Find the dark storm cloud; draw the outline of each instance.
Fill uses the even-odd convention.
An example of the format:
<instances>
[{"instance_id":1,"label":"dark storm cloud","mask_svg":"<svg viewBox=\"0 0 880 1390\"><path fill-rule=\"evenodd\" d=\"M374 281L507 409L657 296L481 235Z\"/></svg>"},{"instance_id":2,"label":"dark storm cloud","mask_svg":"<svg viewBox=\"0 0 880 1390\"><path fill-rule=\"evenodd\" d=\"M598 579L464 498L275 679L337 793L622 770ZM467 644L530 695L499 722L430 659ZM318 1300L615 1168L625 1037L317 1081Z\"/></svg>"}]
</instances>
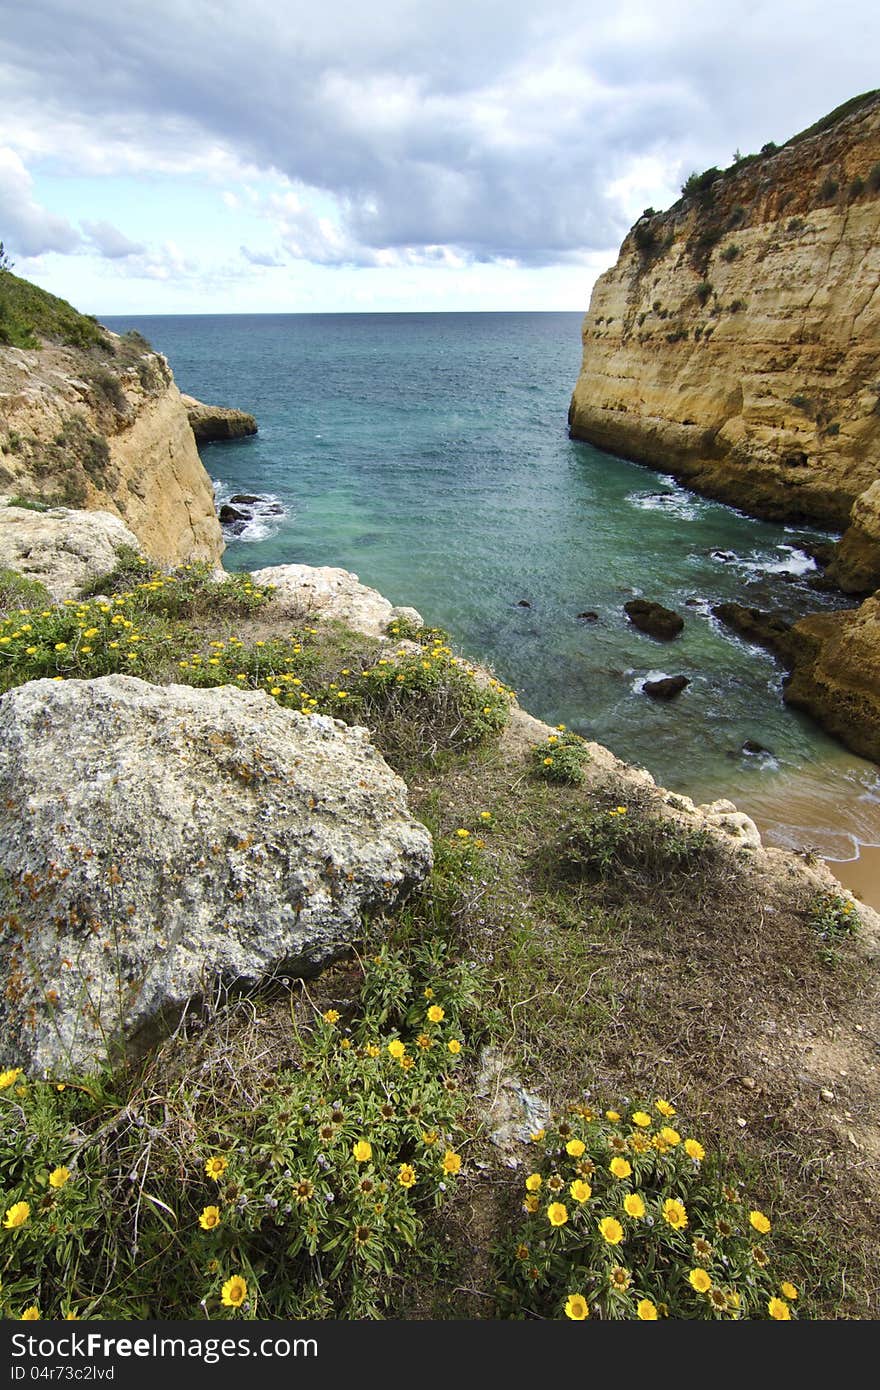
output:
<instances>
[{"instance_id":1,"label":"dark storm cloud","mask_svg":"<svg viewBox=\"0 0 880 1390\"><path fill-rule=\"evenodd\" d=\"M92 140L226 148L240 160L332 194L343 215L336 235L301 211L286 218L289 253L324 262L375 263L376 252L450 245L478 260L506 258L538 266L614 245L629 219L609 190L639 156L658 155L672 171L729 161L737 145L745 152L788 135L875 80L872 67L880 25L875 6L852 0L831 7L802 0L716 4L624 0L591 7L588 0L382 0L321 6L299 0L252 0L246 7L223 0L115 0L29 0L7 15L0 45L12 110L38 103L45 119L77 120Z\"/></svg>"}]
</instances>

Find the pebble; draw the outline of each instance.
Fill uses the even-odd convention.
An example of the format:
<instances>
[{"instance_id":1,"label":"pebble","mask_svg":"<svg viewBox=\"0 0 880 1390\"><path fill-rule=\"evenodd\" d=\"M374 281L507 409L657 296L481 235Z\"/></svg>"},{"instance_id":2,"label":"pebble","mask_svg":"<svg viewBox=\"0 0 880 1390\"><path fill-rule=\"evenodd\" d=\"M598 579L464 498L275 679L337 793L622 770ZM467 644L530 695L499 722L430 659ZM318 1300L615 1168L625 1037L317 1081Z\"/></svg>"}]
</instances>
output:
<instances>
[{"instance_id":1,"label":"pebble","mask_svg":"<svg viewBox=\"0 0 880 1390\"><path fill-rule=\"evenodd\" d=\"M828 1088L822 1088L819 1093L822 1100L828 1103L833 1102L835 1097L833 1091Z\"/></svg>"},{"instance_id":2,"label":"pebble","mask_svg":"<svg viewBox=\"0 0 880 1390\"><path fill-rule=\"evenodd\" d=\"M743 1088L750 1091L754 1090L756 1087L756 1082L754 1078L750 1076L745 1076L740 1079L740 1083Z\"/></svg>"}]
</instances>

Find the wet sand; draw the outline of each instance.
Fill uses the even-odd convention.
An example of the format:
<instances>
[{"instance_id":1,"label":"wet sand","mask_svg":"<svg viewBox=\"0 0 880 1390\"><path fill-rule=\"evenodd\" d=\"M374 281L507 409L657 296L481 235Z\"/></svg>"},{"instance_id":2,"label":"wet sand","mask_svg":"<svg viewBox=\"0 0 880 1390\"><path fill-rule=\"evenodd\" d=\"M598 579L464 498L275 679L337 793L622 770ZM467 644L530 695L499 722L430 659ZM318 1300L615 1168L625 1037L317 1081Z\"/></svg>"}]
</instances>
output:
<instances>
[{"instance_id":1,"label":"wet sand","mask_svg":"<svg viewBox=\"0 0 880 1390\"><path fill-rule=\"evenodd\" d=\"M880 911L880 846L872 846L861 845L858 859L844 862L825 860L829 868L839 879L843 885L851 891L857 899Z\"/></svg>"}]
</instances>

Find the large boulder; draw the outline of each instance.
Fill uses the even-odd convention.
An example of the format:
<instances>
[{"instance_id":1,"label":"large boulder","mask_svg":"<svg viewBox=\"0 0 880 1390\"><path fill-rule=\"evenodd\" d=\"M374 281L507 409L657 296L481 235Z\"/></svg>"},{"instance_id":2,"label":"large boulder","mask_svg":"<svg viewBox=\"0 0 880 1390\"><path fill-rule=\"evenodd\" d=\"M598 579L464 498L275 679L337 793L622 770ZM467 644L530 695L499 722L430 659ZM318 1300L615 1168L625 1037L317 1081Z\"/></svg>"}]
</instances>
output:
<instances>
[{"instance_id":1,"label":"large boulder","mask_svg":"<svg viewBox=\"0 0 880 1390\"><path fill-rule=\"evenodd\" d=\"M253 573L254 582L261 587L272 585L275 591L275 600L285 615L295 621L308 616L339 620L355 630L370 636L383 636L389 624L397 618L403 619L417 627L422 625L422 620L416 609L395 607L379 592L360 583L357 575L340 568L288 564L260 569Z\"/></svg>"},{"instance_id":2,"label":"large boulder","mask_svg":"<svg viewBox=\"0 0 880 1390\"><path fill-rule=\"evenodd\" d=\"M138 539L119 517L109 512L73 510L61 507L44 511L5 505L5 499L0 497L0 567L9 568L42 583L56 601L78 597L88 585L115 568L120 550L124 548L143 553Z\"/></svg>"},{"instance_id":3,"label":"large boulder","mask_svg":"<svg viewBox=\"0 0 880 1390\"><path fill-rule=\"evenodd\" d=\"M257 982L278 972L313 973L359 937L363 909L388 906L430 872L431 836L407 811L405 785L386 765L363 729L282 709L261 691L154 686L120 674L92 681L35 681L0 698L0 869L5 887L5 932L0 943L0 1018L7 1064L54 1072L91 1067L124 1047L136 1052L177 1019L190 998Z\"/></svg>"}]
</instances>

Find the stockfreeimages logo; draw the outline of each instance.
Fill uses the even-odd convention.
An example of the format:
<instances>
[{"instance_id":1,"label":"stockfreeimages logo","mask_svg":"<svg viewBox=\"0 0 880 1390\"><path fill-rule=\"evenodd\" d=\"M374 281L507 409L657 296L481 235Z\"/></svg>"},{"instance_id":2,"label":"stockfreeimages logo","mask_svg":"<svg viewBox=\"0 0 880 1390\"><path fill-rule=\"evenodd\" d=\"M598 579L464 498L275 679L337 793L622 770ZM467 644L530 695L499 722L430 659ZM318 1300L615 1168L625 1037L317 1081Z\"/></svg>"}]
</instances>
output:
<instances>
[{"instance_id":1,"label":"stockfreeimages logo","mask_svg":"<svg viewBox=\"0 0 880 1390\"><path fill-rule=\"evenodd\" d=\"M63 1335L53 1336L16 1333L11 1336L12 1380L25 1379L28 1375L27 1364L14 1364L23 1360L60 1363L49 1369L56 1372L45 1379L69 1379L74 1362L123 1359L149 1360L166 1358L198 1361L210 1365L229 1359L284 1359L292 1357L318 1357L318 1344L315 1338L266 1337L258 1340L241 1337L225 1338L166 1337L156 1333L141 1337L117 1337L95 1332L83 1333L67 1332ZM93 1366L89 1378L100 1379L99 1367Z\"/></svg>"}]
</instances>

